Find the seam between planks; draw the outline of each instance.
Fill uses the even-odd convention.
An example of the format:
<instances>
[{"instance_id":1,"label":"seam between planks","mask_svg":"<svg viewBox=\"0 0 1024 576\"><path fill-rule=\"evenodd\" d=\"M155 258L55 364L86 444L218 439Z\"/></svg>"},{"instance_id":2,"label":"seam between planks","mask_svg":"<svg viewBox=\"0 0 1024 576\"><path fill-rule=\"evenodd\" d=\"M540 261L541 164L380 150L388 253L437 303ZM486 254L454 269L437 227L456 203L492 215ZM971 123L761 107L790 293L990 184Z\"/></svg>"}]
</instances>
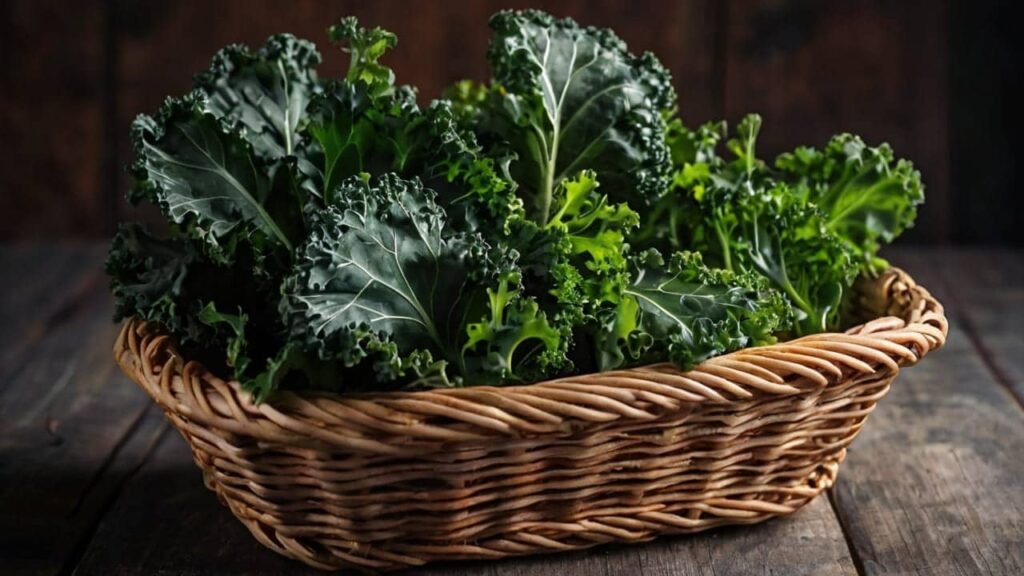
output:
<instances>
[{"instance_id":1,"label":"seam between planks","mask_svg":"<svg viewBox=\"0 0 1024 576\"><path fill-rule=\"evenodd\" d=\"M100 466L87 483L70 512L71 517L78 514L83 507L85 503L114 463L121 452L141 426L153 407L154 403L149 402L144 407L115 444ZM147 447L143 461L152 447ZM163 435L162 431L157 435Z\"/></svg>"},{"instance_id":2,"label":"seam between planks","mask_svg":"<svg viewBox=\"0 0 1024 576\"><path fill-rule=\"evenodd\" d=\"M135 477L157 448L171 429L169 423L165 421L160 424L160 430L146 446L142 457L120 480L116 481L110 493L99 505L92 522L79 535L57 573L58 576L72 576L75 572L89 548L104 520L120 498L125 488ZM148 416L154 405L150 403L129 429L108 458L94 480L76 505L73 513L77 513L88 493L92 491L106 470L115 462L117 457Z\"/></svg>"},{"instance_id":3,"label":"seam between planks","mask_svg":"<svg viewBox=\"0 0 1024 576\"><path fill-rule=\"evenodd\" d=\"M863 559L855 543L847 521L839 505L836 486L834 485L826 491L827 499L839 526L855 569L859 576L867 576L868 572L865 568Z\"/></svg>"},{"instance_id":4,"label":"seam between planks","mask_svg":"<svg viewBox=\"0 0 1024 576\"><path fill-rule=\"evenodd\" d=\"M100 231L107 237L112 236L117 227L119 188L119 157L117 147L119 127L117 120L117 75L118 53L117 7L115 0L104 0L102 8L102 19L103 37L101 49L103 62L100 73L100 106L102 127L101 131L104 141L100 164L100 192L105 214L100 224Z\"/></svg>"},{"instance_id":5,"label":"seam between planks","mask_svg":"<svg viewBox=\"0 0 1024 576\"><path fill-rule=\"evenodd\" d=\"M953 316L957 324L966 336L971 347L981 360L986 369L997 383L1014 399L1020 409L1024 411L1024 399L1014 387L1011 379L999 365L986 347L982 345L982 339L977 329L966 310L953 283L948 280L946 270L935 259L938 252L933 250L928 252L929 256L928 261L938 272L937 276L942 286L944 295L948 297L953 310L952 315L947 308L946 312L947 316Z\"/></svg>"}]
</instances>

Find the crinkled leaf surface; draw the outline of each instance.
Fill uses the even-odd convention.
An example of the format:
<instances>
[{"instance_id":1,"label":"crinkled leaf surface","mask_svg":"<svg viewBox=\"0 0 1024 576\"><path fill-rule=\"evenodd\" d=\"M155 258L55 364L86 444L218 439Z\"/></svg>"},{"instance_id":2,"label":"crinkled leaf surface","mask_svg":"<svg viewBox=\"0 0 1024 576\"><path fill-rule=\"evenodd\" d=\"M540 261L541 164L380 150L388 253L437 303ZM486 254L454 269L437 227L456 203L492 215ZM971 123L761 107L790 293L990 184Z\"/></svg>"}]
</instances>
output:
<instances>
[{"instance_id":1,"label":"crinkled leaf surface","mask_svg":"<svg viewBox=\"0 0 1024 576\"><path fill-rule=\"evenodd\" d=\"M241 45L228 46L216 55L209 70L196 78L196 86L207 95L202 104L204 110L232 125L244 129L244 136L252 146L254 154L264 159L274 160L295 154L303 144L302 128L306 120L306 108L314 94L319 93L320 85L315 68L322 59L312 43L287 34L271 36L263 47L254 52Z\"/></svg>"},{"instance_id":2,"label":"crinkled leaf surface","mask_svg":"<svg viewBox=\"0 0 1024 576\"><path fill-rule=\"evenodd\" d=\"M514 175L530 197L525 203L535 211L537 221L545 222L549 217L554 189L561 180L587 168L595 171L612 201L645 204L661 194L667 183L671 165L664 137L663 113L676 105L668 73L652 55L633 56L611 31L578 25L571 19L557 19L538 11L501 11L490 20L494 33L488 55L497 85L485 115L483 129L492 131L512 145L520 160L514 166Z\"/></svg>"},{"instance_id":3,"label":"crinkled leaf surface","mask_svg":"<svg viewBox=\"0 0 1024 576\"><path fill-rule=\"evenodd\" d=\"M169 99L157 117L141 116L132 124L136 156L132 171L137 179L135 198L149 199L158 203L168 220L183 227L218 251L230 252L237 241L236 232L244 238L251 232L290 249L293 243L284 232L293 225L280 213L272 213L270 208L274 183L267 169L255 155L249 142L210 113L203 111L203 95L195 93L181 100Z\"/></svg>"},{"instance_id":4,"label":"crinkled leaf surface","mask_svg":"<svg viewBox=\"0 0 1024 576\"><path fill-rule=\"evenodd\" d=\"M779 295L752 275L739 276L723 271L714 272L705 267L697 253L678 253L667 267L656 253L647 253L636 259L637 271L625 292L622 305L609 315L598 340L600 365L602 369L612 369L627 363L650 362L668 358L684 367L692 366L710 357L751 345L771 342L773 332L780 326L788 310Z\"/></svg>"}]
</instances>

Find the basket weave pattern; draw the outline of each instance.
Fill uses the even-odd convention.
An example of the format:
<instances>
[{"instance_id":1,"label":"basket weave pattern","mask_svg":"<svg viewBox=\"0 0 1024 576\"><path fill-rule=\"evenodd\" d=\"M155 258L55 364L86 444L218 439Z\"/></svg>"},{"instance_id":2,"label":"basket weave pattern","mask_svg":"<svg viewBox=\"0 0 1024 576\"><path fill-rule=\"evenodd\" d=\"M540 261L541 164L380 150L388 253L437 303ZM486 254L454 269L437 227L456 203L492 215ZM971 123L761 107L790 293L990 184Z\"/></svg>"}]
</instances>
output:
<instances>
[{"instance_id":1,"label":"basket weave pattern","mask_svg":"<svg viewBox=\"0 0 1024 576\"><path fill-rule=\"evenodd\" d=\"M847 448L900 369L944 344L948 325L941 304L903 272L893 268L879 278L857 285L857 313L870 320L844 333L820 334L714 358L685 373L668 364L568 377L526 386L465 388L339 396L321 393L279 393L269 402L257 406L237 383L223 380L180 356L170 338L142 320L127 321L113 349L119 365L157 402L190 445L207 484L264 546L325 570L349 567L381 572L441 560L492 558L576 549L614 541L642 542L661 534L694 532L725 524L753 523L792 513L832 485Z\"/></svg>"}]
</instances>

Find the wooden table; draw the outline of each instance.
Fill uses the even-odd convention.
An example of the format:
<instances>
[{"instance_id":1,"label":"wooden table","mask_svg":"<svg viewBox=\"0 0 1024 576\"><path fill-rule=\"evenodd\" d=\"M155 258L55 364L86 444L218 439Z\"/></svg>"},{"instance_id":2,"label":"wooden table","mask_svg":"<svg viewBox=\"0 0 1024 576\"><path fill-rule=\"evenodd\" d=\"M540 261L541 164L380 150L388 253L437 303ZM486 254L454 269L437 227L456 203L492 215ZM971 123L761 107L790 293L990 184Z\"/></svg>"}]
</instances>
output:
<instances>
[{"instance_id":1,"label":"wooden table","mask_svg":"<svg viewBox=\"0 0 1024 576\"><path fill-rule=\"evenodd\" d=\"M792 517L752 527L722 529L691 537L664 538L645 545L605 547L589 551L491 563L450 564L417 572L426 575L639 576L761 574L795 575L858 574L1024 574L1024 252L984 250L900 250L889 255L944 301L952 324L947 347L901 375L850 450L835 489ZM0 574L188 574L320 574L263 549L203 485L186 446L147 397L116 368L110 352L117 328L111 322L112 304L101 269L104 245L22 245L0 247L0 498Z\"/></svg>"}]
</instances>

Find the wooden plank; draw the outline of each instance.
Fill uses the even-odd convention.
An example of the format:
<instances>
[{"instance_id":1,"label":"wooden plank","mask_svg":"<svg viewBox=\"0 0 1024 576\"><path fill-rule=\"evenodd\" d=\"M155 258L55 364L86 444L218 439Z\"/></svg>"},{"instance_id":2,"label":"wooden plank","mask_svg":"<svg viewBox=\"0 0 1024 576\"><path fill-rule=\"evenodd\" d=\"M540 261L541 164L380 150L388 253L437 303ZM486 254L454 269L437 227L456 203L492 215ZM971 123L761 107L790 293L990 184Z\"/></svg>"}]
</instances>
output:
<instances>
[{"instance_id":1,"label":"wooden plank","mask_svg":"<svg viewBox=\"0 0 1024 576\"><path fill-rule=\"evenodd\" d=\"M16 361L0 368L0 560L6 574L58 574L71 564L125 478L140 464L163 427L162 418L156 418L149 399L122 375L111 358L111 347L118 328L111 323L112 303L103 282L92 284ZM93 257L89 266L98 267L101 258Z\"/></svg>"},{"instance_id":2,"label":"wooden plank","mask_svg":"<svg viewBox=\"0 0 1024 576\"><path fill-rule=\"evenodd\" d=\"M0 284L0 326L5 327L0 333L0 371L10 366L38 341L52 327L60 324L83 294L105 282L101 265L106 248L93 244L47 244L0 245L0 278L11 279ZM4 382L0 381L0 390L4 389Z\"/></svg>"},{"instance_id":3,"label":"wooden plank","mask_svg":"<svg viewBox=\"0 0 1024 576\"><path fill-rule=\"evenodd\" d=\"M103 106L104 48L104 12L102 2L63 2L59 0L12 0L3 3L0 12L0 120L0 173L4 174L0 199L0 240L95 235L109 228L110 206L103 183L104 137Z\"/></svg>"},{"instance_id":4,"label":"wooden plank","mask_svg":"<svg viewBox=\"0 0 1024 576\"><path fill-rule=\"evenodd\" d=\"M208 574L291 575L319 575L324 573L289 561L263 548L203 484L201 474L194 464L188 446L177 433L165 435L149 459L125 487L120 497L100 524L92 541L74 573L80 575L192 574L196 576Z\"/></svg>"},{"instance_id":5,"label":"wooden plank","mask_svg":"<svg viewBox=\"0 0 1024 576\"><path fill-rule=\"evenodd\" d=\"M870 143L889 141L899 156L913 159L924 175L929 199L918 226L907 235L911 240L949 241L950 208L946 73L946 2L861 0L844 2L808 2L800 0L729 0L724 40L725 117L733 123L748 112L759 112L765 119L758 147L767 158L800 145L822 146L831 135L842 132L858 133Z\"/></svg>"},{"instance_id":6,"label":"wooden plank","mask_svg":"<svg viewBox=\"0 0 1024 576\"><path fill-rule=\"evenodd\" d=\"M835 503L864 574L1024 574L1024 459L1024 413L991 375L952 312L953 321L947 346L900 376L853 445L834 489ZM892 258L895 264L902 266L944 301L950 303L938 272L923 252L901 251Z\"/></svg>"},{"instance_id":7,"label":"wooden plank","mask_svg":"<svg viewBox=\"0 0 1024 576\"><path fill-rule=\"evenodd\" d=\"M1018 401L1024 405L1024 295L1024 250L964 249L944 252L941 257L933 257L932 262L940 271L951 296L960 324L977 347L996 378L1005 386L1014 391Z\"/></svg>"},{"instance_id":8,"label":"wooden plank","mask_svg":"<svg viewBox=\"0 0 1024 576\"><path fill-rule=\"evenodd\" d=\"M379 25L398 34L399 45L384 61L395 70L398 82L418 86L422 102L436 97L451 83L462 78L489 79L485 55L490 34L486 20L499 9L533 7L547 10L559 16L572 16L583 23L615 28L635 52L654 51L671 70L680 93L680 108L691 123L702 122L717 116L714 76L714 38L717 14L713 0L667 3L648 0L627 3L612 1L593 2L542 0L455 2L438 0L416 3L415 16L411 18L409 4L401 0L356 1L346 0L327 2L304 0L289 3L287 9L269 0L234 0L212 4L202 0L186 0L178 2L116 2L114 26L117 45L115 79L116 115L113 132L119 166L130 162L129 124L138 113L153 113L166 96L184 94L190 87L193 74L208 67L211 56L226 44L240 42L257 47L271 34L286 31L315 41L326 58L320 69L323 76L340 76L349 58L328 45L324 29L341 16L356 15L364 25ZM136 210L121 201L118 211L120 219L140 217L156 222L152 210ZM127 174L122 174L117 190L124 191L129 185Z\"/></svg>"},{"instance_id":9,"label":"wooden plank","mask_svg":"<svg viewBox=\"0 0 1024 576\"><path fill-rule=\"evenodd\" d=\"M822 495L793 517L775 520L756 526L731 528L700 535L693 538L679 538L639 549L640 563L645 576L711 576L761 574L782 574L795 576L830 575L853 575L857 573L838 521L826 497Z\"/></svg>"}]
</instances>

